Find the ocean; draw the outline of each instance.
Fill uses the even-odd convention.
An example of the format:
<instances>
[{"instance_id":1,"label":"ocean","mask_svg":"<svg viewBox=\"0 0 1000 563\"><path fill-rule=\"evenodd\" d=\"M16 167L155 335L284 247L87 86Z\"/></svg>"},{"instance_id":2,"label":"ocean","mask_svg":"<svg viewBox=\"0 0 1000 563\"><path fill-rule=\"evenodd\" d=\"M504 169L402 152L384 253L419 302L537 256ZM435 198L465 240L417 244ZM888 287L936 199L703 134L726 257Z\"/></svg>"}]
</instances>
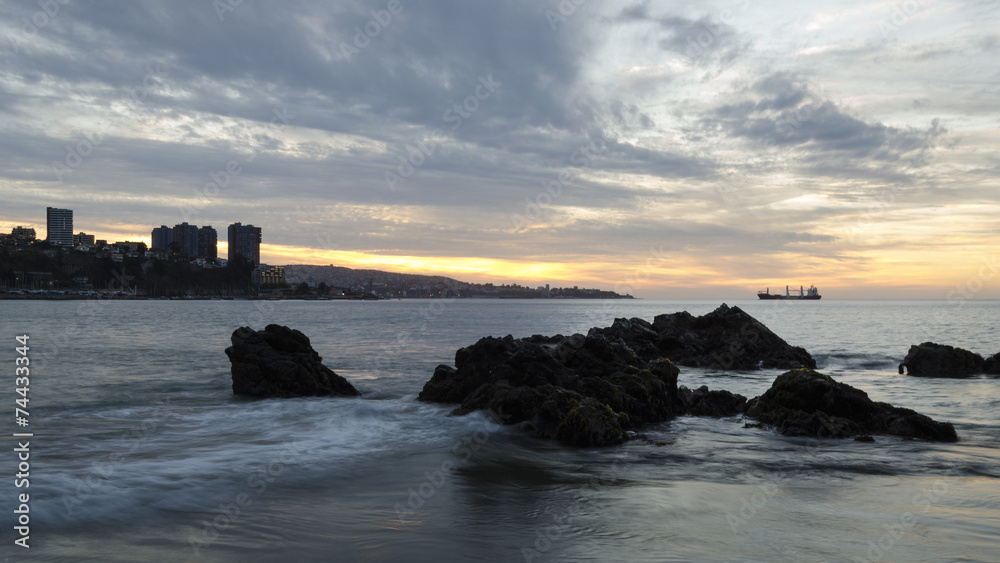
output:
<instances>
[{"instance_id":1,"label":"ocean","mask_svg":"<svg viewBox=\"0 0 1000 563\"><path fill-rule=\"evenodd\" d=\"M841 301L825 299L817 302L728 301L753 315L786 340L809 350L821 371L882 401L954 423L961 441L944 445L877 435L874 443L784 437L766 429L744 428L743 420L684 417L646 428L642 436L618 447L575 449L521 434L481 413L449 417L450 406L419 403L415 397L439 363L453 364L455 350L488 335L568 334L610 324L617 317L652 317L684 310L699 316L718 307L721 301L591 300L213 301L0 301L0 354L6 375L0 395L6 403L0 488L3 523L1 555L11 561L882 561L999 561L1000 547L1000 378L926 379L898 375L897 366L911 345L930 340L990 355L1000 352L1000 301ZM252 400L233 396L226 348L234 328L285 324L306 333L328 367L349 379L364 395L359 399L327 398ZM752 397L764 392L781 370L728 372L682 367L680 385L728 390ZM17 341L29 334L30 384L27 426L15 425ZM15 449L30 450L30 486L16 488L19 459ZM29 550L14 544L27 517ZM23 493L30 493L27 513L17 514Z\"/></svg>"}]
</instances>

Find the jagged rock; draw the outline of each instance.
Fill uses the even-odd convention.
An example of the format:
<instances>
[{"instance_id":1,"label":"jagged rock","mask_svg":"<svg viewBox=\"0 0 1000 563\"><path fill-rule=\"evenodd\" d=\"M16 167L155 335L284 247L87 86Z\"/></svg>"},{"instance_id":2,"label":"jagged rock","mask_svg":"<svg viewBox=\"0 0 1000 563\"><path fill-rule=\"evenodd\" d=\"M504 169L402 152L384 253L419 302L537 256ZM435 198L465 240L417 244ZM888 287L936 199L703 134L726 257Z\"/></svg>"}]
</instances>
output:
<instances>
[{"instance_id":1,"label":"jagged rock","mask_svg":"<svg viewBox=\"0 0 1000 563\"><path fill-rule=\"evenodd\" d=\"M643 362L623 340L598 334L576 336L536 337L525 339L487 337L456 352L455 367L438 366L418 397L422 401L461 403L454 413L459 415L481 409L496 412L509 424L519 424L540 434L568 444L592 446L617 444L626 439L628 429L647 423L664 421L683 412L683 405L678 395L677 378L679 370L665 357Z\"/></svg>"},{"instance_id":2,"label":"jagged rock","mask_svg":"<svg viewBox=\"0 0 1000 563\"><path fill-rule=\"evenodd\" d=\"M439 365L419 395L419 400L461 404L452 413L460 415L485 408L501 415L507 424L515 424L568 444L593 446L616 444L625 439L628 430L684 414L721 417L742 414L746 398L724 391L678 389L678 369L668 358L677 357L687 365L726 369L748 369L815 366L815 362L803 348L793 347L742 310L724 304L711 313L697 318L685 312L658 316L652 324L642 319L616 319L611 327L591 329L587 335L534 336L523 339L487 337L455 353L455 367Z\"/></svg>"},{"instance_id":3,"label":"jagged rock","mask_svg":"<svg viewBox=\"0 0 1000 563\"><path fill-rule=\"evenodd\" d=\"M652 324L640 319L616 319L611 327L591 329L590 334L620 339L628 344L640 359L649 360L659 357L668 357L678 365L715 369L736 370L816 368L815 361L805 349L790 345L757 320L739 308L723 304L711 313L698 317L685 312L656 316Z\"/></svg>"},{"instance_id":4,"label":"jagged rock","mask_svg":"<svg viewBox=\"0 0 1000 563\"><path fill-rule=\"evenodd\" d=\"M978 354L963 349L931 342L926 342L919 345L912 345L899 367L899 374L904 373L904 367L909 375L927 377L936 377L957 378L987 372L987 362ZM996 360L990 358L990 369L996 369Z\"/></svg>"},{"instance_id":5,"label":"jagged rock","mask_svg":"<svg viewBox=\"0 0 1000 563\"><path fill-rule=\"evenodd\" d=\"M959 439L951 423L937 422L912 410L872 401L865 392L834 380L828 376L809 369L799 369L786 372L778 377L764 394L748 401L745 414L777 428L781 433L792 436L811 436L821 438L844 438L877 434L885 434L936 441L954 442Z\"/></svg>"},{"instance_id":6,"label":"jagged rock","mask_svg":"<svg viewBox=\"0 0 1000 563\"><path fill-rule=\"evenodd\" d=\"M685 406L685 412L690 415L697 416L724 417L735 416L743 413L747 401L746 397L723 390L711 390L706 386L702 386L692 392L684 386L680 388L681 398Z\"/></svg>"},{"instance_id":7,"label":"jagged rock","mask_svg":"<svg viewBox=\"0 0 1000 563\"><path fill-rule=\"evenodd\" d=\"M356 396L361 395L349 382L322 364L322 359L312 347L308 338L301 332L285 326L270 324L262 331L256 331L249 327L243 327L234 331L231 337L232 346L224 350L230 359L234 394L261 397L288 397L337 395L344 396Z\"/></svg>"}]
</instances>

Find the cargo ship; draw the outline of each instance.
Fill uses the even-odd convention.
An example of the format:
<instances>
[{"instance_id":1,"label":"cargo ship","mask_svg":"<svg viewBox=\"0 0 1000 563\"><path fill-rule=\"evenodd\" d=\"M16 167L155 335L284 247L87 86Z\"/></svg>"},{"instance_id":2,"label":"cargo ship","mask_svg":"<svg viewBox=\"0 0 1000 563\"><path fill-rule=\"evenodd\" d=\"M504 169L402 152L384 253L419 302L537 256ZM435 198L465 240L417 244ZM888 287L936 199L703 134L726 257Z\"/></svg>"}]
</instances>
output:
<instances>
[{"instance_id":1,"label":"cargo ship","mask_svg":"<svg viewBox=\"0 0 1000 563\"><path fill-rule=\"evenodd\" d=\"M805 289L801 286L798 294L792 294L787 285L785 294L775 293L777 294L770 294L769 289L757 292L758 298L762 300L817 300L821 299L817 288L811 285L809 289Z\"/></svg>"}]
</instances>

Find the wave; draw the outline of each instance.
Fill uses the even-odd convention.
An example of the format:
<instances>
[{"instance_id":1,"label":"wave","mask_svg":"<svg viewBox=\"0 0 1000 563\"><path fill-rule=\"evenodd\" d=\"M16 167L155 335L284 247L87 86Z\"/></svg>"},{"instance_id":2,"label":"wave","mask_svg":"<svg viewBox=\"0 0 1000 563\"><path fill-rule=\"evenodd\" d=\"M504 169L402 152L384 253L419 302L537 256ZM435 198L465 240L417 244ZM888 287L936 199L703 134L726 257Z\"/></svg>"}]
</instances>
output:
<instances>
[{"instance_id":1,"label":"wave","mask_svg":"<svg viewBox=\"0 0 1000 563\"><path fill-rule=\"evenodd\" d=\"M217 406L189 405L120 408L91 412L88 417L75 417L64 422L76 426L75 433L67 428L45 438L46 449L56 453L33 464L33 472L41 477L32 480L32 516L52 527L134 522L162 512L200 513L234 501L241 493L252 499L275 487L315 487L358 471L358 464L381 463L420 452L446 450L454 444L457 435L495 431L499 426L483 413L462 417L448 417L448 408L409 401L325 398L237 401Z\"/></svg>"},{"instance_id":2,"label":"wave","mask_svg":"<svg viewBox=\"0 0 1000 563\"><path fill-rule=\"evenodd\" d=\"M896 370L902 358L873 353L821 353L812 355L817 364L817 369L836 369L849 370L853 369L872 370Z\"/></svg>"}]
</instances>

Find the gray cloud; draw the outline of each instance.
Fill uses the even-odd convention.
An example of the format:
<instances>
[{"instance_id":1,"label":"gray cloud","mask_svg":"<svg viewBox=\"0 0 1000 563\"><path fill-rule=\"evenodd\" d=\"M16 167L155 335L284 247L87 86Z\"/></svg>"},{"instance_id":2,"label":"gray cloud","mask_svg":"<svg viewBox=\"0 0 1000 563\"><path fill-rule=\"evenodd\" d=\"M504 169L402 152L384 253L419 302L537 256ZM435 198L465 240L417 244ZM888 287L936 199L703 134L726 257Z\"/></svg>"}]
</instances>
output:
<instances>
[{"instance_id":1,"label":"gray cloud","mask_svg":"<svg viewBox=\"0 0 1000 563\"><path fill-rule=\"evenodd\" d=\"M926 129L893 127L877 122L870 122L851 115L843 108L829 99L813 93L804 78L788 73L775 73L757 81L737 94L740 100L719 106L701 120L702 130L741 138L761 147L774 147L795 151L796 161L814 173L835 175L852 174L856 176L879 174L899 180L908 168L924 166L927 162L928 153L938 146L940 137L947 132L939 120L934 119Z\"/></svg>"},{"instance_id":2,"label":"gray cloud","mask_svg":"<svg viewBox=\"0 0 1000 563\"><path fill-rule=\"evenodd\" d=\"M674 53L700 65L711 65L726 69L752 48L753 42L740 34L732 25L708 15L695 19L674 15L652 15L649 0L624 8L617 18L619 22L632 23L657 23L661 37L657 41L658 46L665 51Z\"/></svg>"},{"instance_id":3,"label":"gray cloud","mask_svg":"<svg viewBox=\"0 0 1000 563\"><path fill-rule=\"evenodd\" d=\"M6 199L0 222L43 222L46 204L75 208L79 230L147 233L154 225L179 223L183 206L199 201L193 222L223 226L236 220L263 225L267 244L322 247L316 235L336 239L339 249L382 254L577 261L644 260L647 247L665 244L681 263L731 263L734 256L755 256L732 275L761 276L760 262L784 268L796 256L835 261L865 260L829 225L854 221L870 194L891 185L899 189L893 210L917 210L947 202L997 204L991 182L998 166L989 144L995 127L996 36L985 4L976 9L981 22L937 33L910 22L886 42L874 25L825 23L807 33L810 13L788 19L789 3L725 15L730 2L667 7L650 2L584 3L553 30L544 14L549 5L532 2L401 1L402 11L375 27L372 12L386 9L386 1L243 3L219 17L210 1L147 2L70 2L32 37L22 34L17 23L37 11L37 3L3 3L0 13L0 190ZM201 201L195 193L232 159L243 169L218 196ZM59 180L52 167L78 146L88 154ZM413 171L393 190L385 178L408 158ZM519 230L512 218L537 201L545 205ZM562 174L566 179L557 197L548 201L543 190ZM483 81L500 83L484 97Z\"/></svg>"}]
</instances>

